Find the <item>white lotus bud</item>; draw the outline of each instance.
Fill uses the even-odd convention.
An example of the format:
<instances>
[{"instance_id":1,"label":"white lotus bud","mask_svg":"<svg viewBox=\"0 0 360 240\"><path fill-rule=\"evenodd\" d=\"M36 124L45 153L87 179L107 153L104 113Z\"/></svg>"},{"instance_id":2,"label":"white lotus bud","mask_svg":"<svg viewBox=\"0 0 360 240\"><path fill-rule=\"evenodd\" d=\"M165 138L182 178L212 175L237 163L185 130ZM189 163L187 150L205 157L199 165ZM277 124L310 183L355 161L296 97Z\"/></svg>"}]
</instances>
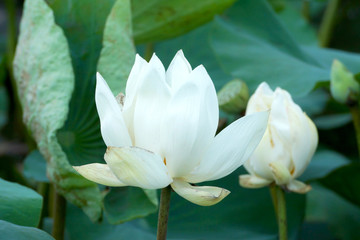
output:
<instances>
[{"instance_id":1,"label":"white lotus bud","mask_svg":"<svg viewBox=\"0 0 360 240\"><path fill-rule=\"evenodd\" d=\"M298 177L302 174L308 165L316 149L318 142L318 135L317 130L314 124L310 119L292 99L288 92L280 88L272 91L266 83L262 83L251 97L247 106L246 115L270 109L270 115L266 131L260 143L250 158L244 165L249 174L240 176L240 186L251 188L262 187L274 183L295 192L304 193L310 190L310 186L295 180Z\"/></svg>"}]
</instances>

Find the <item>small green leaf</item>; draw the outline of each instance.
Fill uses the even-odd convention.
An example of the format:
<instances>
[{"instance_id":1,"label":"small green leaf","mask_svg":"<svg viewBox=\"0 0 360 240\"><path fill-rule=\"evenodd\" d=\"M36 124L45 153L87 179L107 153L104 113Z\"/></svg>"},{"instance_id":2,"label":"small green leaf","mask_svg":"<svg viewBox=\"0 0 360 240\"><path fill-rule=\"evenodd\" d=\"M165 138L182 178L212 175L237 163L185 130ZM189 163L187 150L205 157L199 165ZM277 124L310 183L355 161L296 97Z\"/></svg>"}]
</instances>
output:
<instances>
[{"instance_id":1,"label":"small green leaf","mask_svg":"<svg viewBox=\"0 0 360 240\"><path fill-rule=\"evenodd\" d=\"M0 220L0 240L9 240L13 239L20 240L30 240L34 239L39 240L55 240L50 235L43 231L39 229L31 227L26 227L17 225L4 221Z\"/></svg>"},{"instance_id":2,"label":"small green leaf","mask_svg":"<svg viewBox=\"0 0 360 240\"><path fill-rule=\"evenodd\" d=\"M49 182L49 179L47 178L46 171L46 161L39 151L38 150L34 150L27 156L24 162L24 175L25 177L34 181L41 182Z\"/></svg>"},{"instance_id":3,"label":"small green leaf","mask_svg":"<svg viewBox=\"0 0 360 240\"><path fill-rule=\"evenodd\" d=\"M155 212L157 209L157 205L156 200L154 201L154 197L149 197L148 194L155 194L156 198L156 191L152 190L151 193L149 189L147 194L142 189L134 187L121 187L117 188L112 188L109 193L105 196L104 203L105 213L108 220L111 224L120 224L132 220L136 218L144 217L150 214Z\"/></svg>"},{"instance_id":4,"label":"small green leaf","mask_svg":"<svg viewBox=\"0 0 360 240\"><path fill-rule=\"evenodd\" d=\"M187 32L209 21L217 14L221 13L232 4L236 1L234 0L224 0L220 1L216 0L203 0L199 1L187 0L174 0L170 1L166 0L132 0L132 6L133 20L134 38L137 43L153 42L178 36Z\"/></svg>"},{"instance_id":5,"label":"small green leaf","mask_svg":"<svg viewBox=\"0 0 360 240\"><path fill-rule=\"evenodd\" d=\"M337 169L332 172L324 178L319 180L321 184L332 190L344 198L356 205L360 207L360 193L359 189L360 185L360 174L359 176L360 168L360 163L352 163Z\"/></svg>"},{"instance_id":6,"label":"small green leaf","mask_svg":"<svg viewBox=\"0 0 360 240\"><path fill-rule=\"evenodd\" d=\"M0 219L21 225L28 226L36 227L38 224L40 219L42 204L42 197L37 193L31 189L18 184L6 181L0 178Z\"/></svg>"}]
</instances>

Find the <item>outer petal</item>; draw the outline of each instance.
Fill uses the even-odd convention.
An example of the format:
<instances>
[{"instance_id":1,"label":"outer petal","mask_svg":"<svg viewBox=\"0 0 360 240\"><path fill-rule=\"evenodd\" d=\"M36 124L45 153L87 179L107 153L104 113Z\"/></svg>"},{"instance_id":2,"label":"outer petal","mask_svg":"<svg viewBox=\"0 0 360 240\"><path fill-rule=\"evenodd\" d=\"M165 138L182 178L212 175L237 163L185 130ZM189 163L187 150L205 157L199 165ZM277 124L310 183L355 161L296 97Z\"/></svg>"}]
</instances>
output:
<instances>
[{"instance_id":1,"label":"outer petal","mask_svg":"<svg viewBox=\"0 0 360 240\"><path fill-rule=\"evenodd\" d=\"M163 162L161 157L153 153L143 149L134 147L129 147L119 148L109 147L105 154L105 160L108 164L110 168L120 181L130 186L135 186L140 187L146 189L154 189L163 188L169 185L173 181L169 174L166 167Z\"/></svg>"},{"instance_id":2,"label":"outer petal","mask_svg":"<svg viewBox=\"0 0 360 240\"><path fill-rule=\"evenodd\" d=\"M129 105L131 105L132 102L137 90L141 73L147 65L148 64L140 55L136 54L135 61L128 78L126 85L126 91L125 93L127 98L128 104Z\"/></svg>"},{"instance_id":3,"label":"outer petal","mask_svg":"<svg viewBox=\"0 0 360 240\"><path fill-rule=\"evenodd\" d=\"M160 128L166 112L167 106L171 96L170 90L165 80L165 71L160 70L162 65L159 59L154 55L144 72L141 78L143 79L138 89L134 114L134 129L135 145L142 148L147 149L156 153L160 154Z\"/></svg>"},{"instance_id":4,"label":"outer petal","mask_svg":"<svg viewBox=\"0 0 360 240\"><path fill-rule=\"evenodd\" d=\"M311 190L312 189L310 185L307 185L302 182L295 180L294 180L289 183L288 182L287 186L286 186L288 190L299 193L304 194Z\"/></svg>"},{"instance_id":5,"label":"outer petal","mask_svg":"<svg viewBox=\"0 0 360 240\"><path fill-rule=\"evenodd\" d=\"M219 202L227 196L227 195L231 192L227 190L222 188L205 186L193 186L188 183L178 179L174 179L174 181L171 185L174 191L184 198L193 203L198 205L205 206L210 206L215 204Z\"/></svg>"},{"instance_id":6,"label":"outer petal","mask_svg":"<svg viewBox=\"0 0 360 240\"><path fill-rule=\"evenodd\" d=\"M239 183L242 187L249 188L260 188L269 185L272 181L267 179L261 178L254 175L244 174L246 175L240 175L239 178Z\"/></svg>"},{"instance_id":7,"label":"outer petal","mask_svg":"<svg viewBox=\"0 0 360 240\"><path fill-rule=\"evenodd\" d=\"M269 110L271 107L272 102L274 97L273 96L273 92L269 86L266 82L262 82L258 87L255 92L250 98L246 109L246 115L252 114L258 112Z\"/></svg>"},{"instance_id":8,"label":"outer petal","mask_svg":"<svg viewBox=\"0 0 360 240\"><path fill-rule=\"evenodd\" d=\"M309 118L304 114L304 127L299 133L299 127L296 133L296 141L292 148L292 157L295 168L295 172L293 174L294 178L296 178L302 174L305 170L313 156L317 147L318 141L318 135L317 130L315 125L310 118Z\"/></svg>"},{"instance_id":9,"label":"outer petal","mask_svg":"<svg viewBox=\"0 0 360 240\"><path fill-rule=\"evenodd\" d=\"M186 82L192 70L191 66L185 57L182 50L179 50L176 54L169 66L169 67L166 73L166 80L171 87L172 89L176 89Z\"/></svg>"},{"instance_id":10,"label":"outer petal","mask_svg":"<svg viewBox=\"0 0 360 240\"><path fill-rule=\"evenodd\" d=\"M173 177L180 177L189 174L200 161L215 134L218 122L218 108L216 92L211 80L203 66L200 66L193 71L189 77L189 81L182 85L175 94L169 104L161 134L161 144L163 148L164 155L167 159L167 165Z\"/></svg>"},{"instance_id":11,"label":"outer petal","mask_svg":"<svg viewBox=\"0 0 360 240\"><path fill-rule=\"evenodd\" d=\"M125 146L131 146L132 144L127 128L124 121L120 107L111 91L109 87L105 81L99 73L97 73L97 80L95 96L95 100L97 108L98 113L100 118L102 136L105 143L108 146L120 147Z\"/></svg>"},{"instance_id":12,"label":"outer petal","mask_svg":"<svg viewBox=\"0 0 360 240\"><path fill-rule=\"evenodd\" d=\"M215 137L207 152L197 168L190 175L185 177L186 180L193 183L211 180L215 180L223 177L231 173L244 163L250 156L259 143L266 129L269 112L261 112L246 116L236 121L227 127Z\"/></svg>"},{"instance_id":13,"label":"outer petal","mask_svg":"<svg viewBox=\"0 0 360 240\"><path fill-rule=\"evenodd\" d=\"M104 164L94 163L93 164L89 164L80 166L73 166L74 169L80 174L84 177L89 180L103 185L110 186L126 186L126 184L120 181L114 174L111 170L108 165Z\"/></svg>"}]
</instances>

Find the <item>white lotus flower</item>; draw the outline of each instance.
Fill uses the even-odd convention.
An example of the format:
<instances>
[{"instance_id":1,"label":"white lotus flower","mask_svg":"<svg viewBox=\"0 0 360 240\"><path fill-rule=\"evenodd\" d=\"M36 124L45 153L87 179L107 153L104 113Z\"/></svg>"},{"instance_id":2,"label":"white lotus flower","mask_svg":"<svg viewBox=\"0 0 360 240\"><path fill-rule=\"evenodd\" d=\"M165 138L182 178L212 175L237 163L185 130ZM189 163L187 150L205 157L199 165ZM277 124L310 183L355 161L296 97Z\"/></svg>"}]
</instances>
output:
<instances>
[{"instance_id":1,"label":"white lotus flower","mask_svg":"<svg viewBox=\"0 0 360 240\"><path fill-rule=\"evenodd\" d=\"M260 141L266 128L268 112L254 114L242 118L233 123L215 137L219 115L217 96L214 86L205 68L201 65L193 70L181 50L175 56L166 72L162 63L154 53L149 63L137 55L126 85L126 97L114 97L105 80L98 73L95 97L96 104L100 120L102 137L108 148L104 157L107 164L101 164L97 163L74 167L78 172L86 178L97 183L110 186L135 186L147 189L156 189L163 188L171 184L173 190L186 199L194 203L205 206L212 205L222 200L230 192L224 189L216 187L196 186L189 184L218 179L231 173L246 161Z\"/></svg>"},{"instance_id":2,"label":"white lotus flower","mask_svg":"<svg viewBox=\"0 0 360 240\"><path fill-rule=\"evenodd\" d=\"M254 188L262 187L274 182L278 185L284 186L291 191L302 193L309 191L311 187L295 179L303 173L310 161L316 149L318 141L318 135L316 127L309 117L304 113L298 105L294 103L289 93L281 88L277 88L274 93L264 81L257 89L250 99L247 106L246 115L265 110L271 109L267 128L263 138L251 157L244 165L246 169L250 174L240 176L240 183L243 187Z\"/></svg>"}]
</instances>

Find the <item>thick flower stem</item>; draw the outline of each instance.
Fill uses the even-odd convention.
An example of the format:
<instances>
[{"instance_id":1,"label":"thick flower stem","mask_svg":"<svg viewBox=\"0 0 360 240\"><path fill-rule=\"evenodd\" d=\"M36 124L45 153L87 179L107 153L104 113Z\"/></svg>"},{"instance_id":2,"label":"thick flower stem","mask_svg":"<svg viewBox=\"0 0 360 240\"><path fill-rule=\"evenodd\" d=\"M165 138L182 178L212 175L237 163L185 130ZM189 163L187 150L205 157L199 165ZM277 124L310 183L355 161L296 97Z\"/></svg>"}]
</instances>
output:
<instances>
[{"instance_id":1,"label":"thick flower stem","mask_svg":"<svg viewBox=\"0 0 360 240\"><path fill-rule=\"evenodd\" d=\"M55 191L54 201L53 212L53 216L54 220L53 224L52 235L56 240L62 240L64 239L65 221L66 205L66 201L64 197Z\"/></svg>"},{"instance_id":2,"label":"thick flower stem","mask_svg":"<svg viewBox=\"0 0 360 240\"><path fill-rule=\"evenodd\" d=\"M353 121L354 126L356 135L359 158L360 160L360 112L359 105L357 104L351 107L350 106L350 111L352 115Z\"/></svg>"},{"instance_id":3,"label":"thick flower stem","mask_svg":"<svg viewBox=\"0 0 360 240\"><path fill-rule=\"evenodd\" d=\"M169 186L164 188L163 188L161 192L160 202L158 219L157 238L157 240L165 240L166 238L167 231L167 227L169 211L170 204L171 190L171 186Z\"/></svg>"},{"instance_id":4,"label":"thick flower stem","mask_svg":"<svg viewBox=\"0 0 360 240\"><path fill-rule=\"evenodd\" d=\"M271 188L271 192L273 197L274 208L276 213L278 225L279 236L279 240L287 240L287 226L286 207L285 194L283 189L277 185L273 185L269 188Z\"/></svg>"}]
</instances>

